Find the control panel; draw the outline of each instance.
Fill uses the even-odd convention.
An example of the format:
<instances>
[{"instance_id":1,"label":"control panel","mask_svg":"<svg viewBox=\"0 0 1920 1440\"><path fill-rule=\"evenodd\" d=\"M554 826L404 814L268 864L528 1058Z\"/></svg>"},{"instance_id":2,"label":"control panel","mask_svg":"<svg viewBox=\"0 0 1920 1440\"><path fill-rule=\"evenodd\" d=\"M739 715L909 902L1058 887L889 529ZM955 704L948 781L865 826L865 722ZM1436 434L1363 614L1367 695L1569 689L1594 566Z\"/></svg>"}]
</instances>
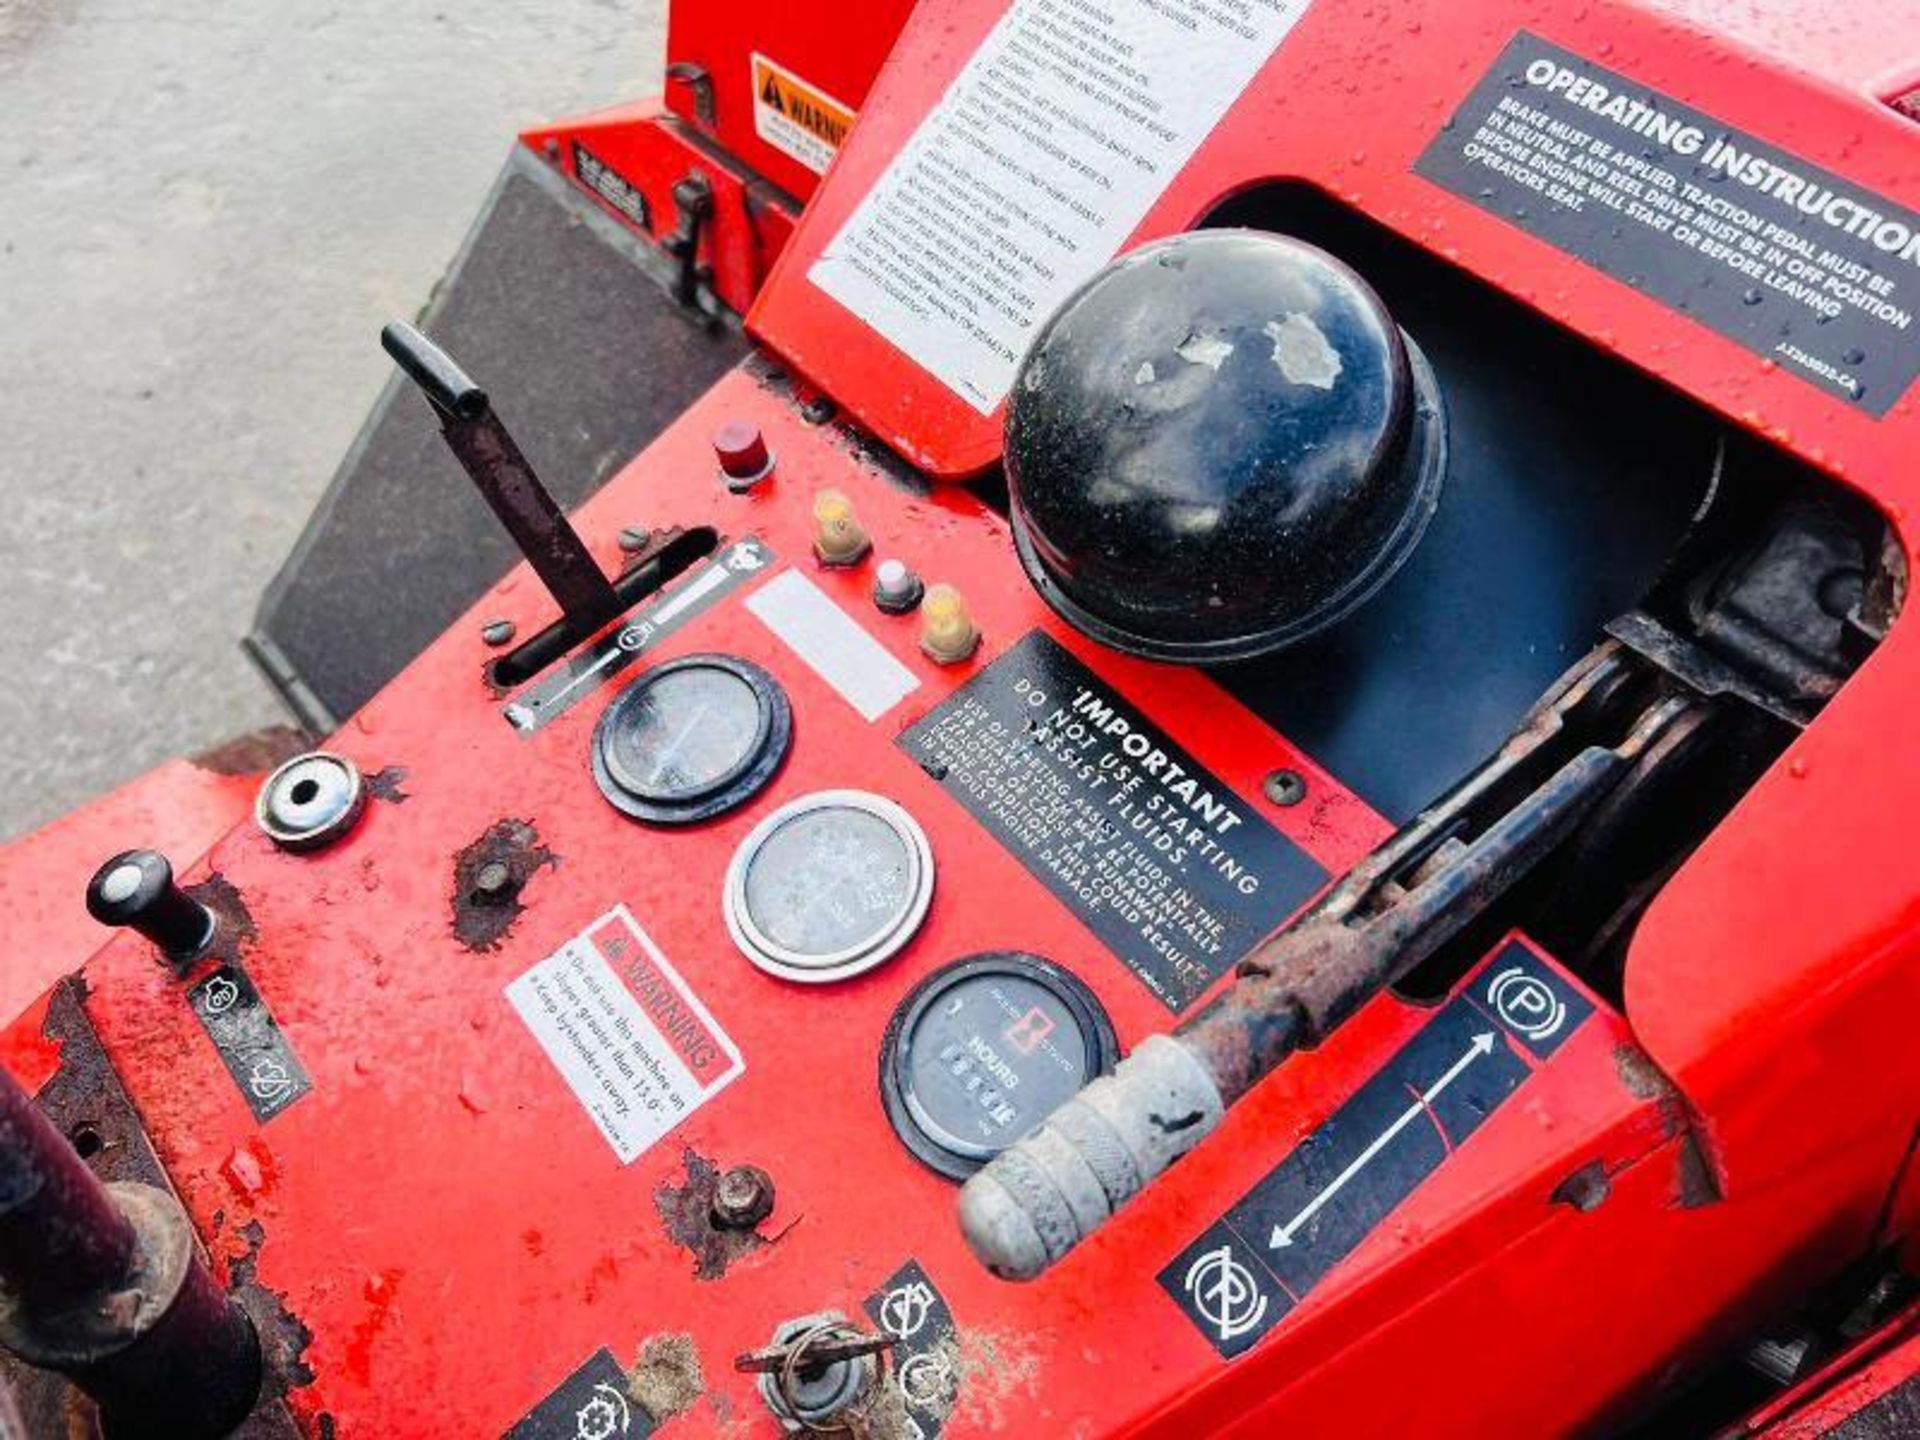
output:
<instances>
[{"instance_id":1,"label":"control panel","mask_svg":"<svg viewBox=\"0 0 1920 1440\"><path fill-rule=\"evenodd\" d=\"M1144 1040L1202 1009L1256 944L1390 833L1391 823L1204 674L1102 650L1071 629L1024 579L1003 517L962 491L927 491L797 400L787 379L761 363L730 376L577 517L589 559L637 602L552 643L548 591L519 569L329 743L329 759L271 785L270 821L235 832L185 886L213 926L169 966L131 935L89 966L89 1012L217 1264L242 1268L298 1321L311 1382L288 1397L301 1419L352 1434L396 1433L426 1412L463 1435L767 1434L829 1429L851 1412L882 1436L1146 1429L1175 1404L1228 1404L1253 1343L1266 1388L1321 1384L1346 1293L1365 1297L1374 1339L1445 1321L1416 1304L1438 1273L1498 1262L1459 1231L1515 1210L1527 1232L1577 1213L1549 1200L1574 1163L1621 1166L1678 1143L1656 1118L1661 1096L1622 1067L1623 1022L1535 945L1509 936L1437 1003L1386 995L1233 1108L1219 1133L1055 1269L1027 1284L997 1278L967 1249L956 1218L958 1186ZM1422 1403L1379 1393L1365 1402L1383 1423Z\"/></svg>"}]
</instances>

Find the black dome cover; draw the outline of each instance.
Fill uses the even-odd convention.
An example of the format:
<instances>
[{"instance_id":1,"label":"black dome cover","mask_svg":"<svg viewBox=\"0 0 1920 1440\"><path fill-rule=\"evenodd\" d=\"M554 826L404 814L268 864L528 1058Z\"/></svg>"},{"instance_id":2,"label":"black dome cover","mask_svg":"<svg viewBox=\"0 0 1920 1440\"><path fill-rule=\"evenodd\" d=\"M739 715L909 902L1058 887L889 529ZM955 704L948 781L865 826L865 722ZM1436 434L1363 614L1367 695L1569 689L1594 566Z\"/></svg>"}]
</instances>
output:
<instances>
[{"instance_id":1,"label":"black dome cover","mask_svg":"<svg viewBox=\"0 0 1920 1440\"><path fill-rule=\"evenodd\" d=\"M1371 289L1343 263L1313 245L1258 231L1209 231L1159 241L1118 260L1071 296L1041 330L1016 376L1006 415L1006 459L1014 533L1024 568L1047 601L1077 628L1113 648L1154 658L1194 663L1245 658L1292 644L1337 622L1380 588L1415 548L1438 501L1445 465L1444 420L1431 372Z\"/></svg>"}]
</instances>

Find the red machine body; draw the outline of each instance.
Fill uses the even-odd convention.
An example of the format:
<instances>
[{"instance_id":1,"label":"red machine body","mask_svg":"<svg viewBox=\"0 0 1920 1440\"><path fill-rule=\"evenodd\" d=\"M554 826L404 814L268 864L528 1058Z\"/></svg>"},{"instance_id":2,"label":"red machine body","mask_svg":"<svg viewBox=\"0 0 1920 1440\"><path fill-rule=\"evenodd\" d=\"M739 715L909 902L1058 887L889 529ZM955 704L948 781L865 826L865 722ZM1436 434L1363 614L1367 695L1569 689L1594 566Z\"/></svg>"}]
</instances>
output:
<instances>
[{"instance_id":1,"label":"red machine body","mask_svg":"<svg viewBox=\"0 0 1920 1440\"><path fill-rule=\"evenodd\" d=\"M1225 1365L1154 1280L1220 1211L1316 1128L1427 1021L1427 1009L1385 997L1327 1046L1265 1085L1216 1138L1069 1263L1033 1286L994 1280L965 1252L952 1216L952 1187L906 1154L888 1128L873 1076L877 1040L904 991L940 964L980 951L1022 947L1064 962L1097 990L1127 1044L1165 1024L1165 1009L890 739L1036 627L1070 647L1244 796L1276 767L1301 767L1316 799L1269 817L1329 872L1353 863L1388 827L1322 771L1196 676L1101 655L1053 621L1016 574L1002 524L958 491L912 499L831 431L807 426L786 394L743 373L725 382L579 517L602 550L625 523L693 522L756 536L825 591L922 682L898 712L871 726L746 609L751 583L675 636L654 659L718 650L754 659L781 679L796 707L794 752L764 800L695 833L656 835L608 808L586 772L587 741L613 685L528 738L503 721L476 623L459 626L331 743L392 784L353 836L322 855L285 855L248 827L217 845L204 866L241 896L253 934L237 953L313 1081L313 1091L262 1127L226 1074L185 996L220 959L176 979L138 938L113 944L87 965L88 1009L174 1181L217 1256L241 1257L313 1334L295 1410L342 1433L505 1432L603 1346L627 1364L652 1337L691 1333L707 1384L701 1404L667 1423L685 1433L772 1432L749 1379L726 1369L789 1315L836 1308L852 1313L913 1260L953 1313L963 1391L946 1433L1185 1433L1341 1418L1360 1429L1560 1428L1628 1396L1761 1284L1793 1285L1777 1265L1789 1244L1865 1244L1900 1154L1856 1144L1747 1200L1721 1195L1703 1134L1621 1018L1602 1008L1322 1290L1245 1359ZM940 875L927 925L900 960L824 994L754 971L729 942L718 898L727 862L755 820L785 799L847 785L896 797L927 825ZM744 1073L638 1161L623 1167L503 996L511 981L624 904L745 1057ZM963 584L986 640L976 660L949 670L917 653L915 623L873 611L870 566L830 571L810 558L809 498L826 482L848 489L881 552ZM662 1208L699 1163L762 1166L779 1191L767 1238L713 1276L669 1232ZM549 856L521 894L526 911L489 947L456 934L456 854L505 818L527 822ZM715 482L709 436L721 421L758 423L778 459L767 489L741 499ZM546 597L520 572L485 603L484 614L537 623ZM1492 1333L1523 1372L1553 1373L1552 1389L1512 1386L1505 1366L1470 1364L1461 1347ZM1608 1175L1608 1201L1584 1213L1555 1191L1591 1166ZM1859 1199L1843 1235L1830 1200L1852 1165ZM1591 1349L1609 1311L1639 1314L1631 1335ZM1792 1235L1813 1196L1825 1237ZM1522 1298L1582 1294L1582 1305Z\"/></svg>"},{"instance_id":2,"label":"red machine body","mask_svg":"<svg viewBox=\"0 0 1920 1440\"><path fill-rule=\"evenodd\" d=\"M622 527L712 526L726 546L752 536L767 554L728 576L725 547L648 604L647 615L706 584L719 596L530 733L503 713L539 689L492 686L481 622L545 623L550 602L522 565L327 744L381 781L359 827L329 850L289 854L242 824L186 875L218 892L228 940L184 975L126 936L85 964L85 1012L211 1254L273 1293L304 1337L289 1409L315 1435L503 1434L530 1423L607 1354L617 1374L671 1352L685 1403L650 1416L638 1385L596 1434L775 1436L780 1426L733 1361L795 1315L882 1316L888 1294L930 1285L951 1392L935 1407L898 1409L888 1435L1553 1434L1625 1424L1670 1394L1687 1371L1851 1262L1906 1239L1915 1218L1920 916L1906 817L1920 802L1920 754L1905 741L1920 683L1920 638L1900 625L1670 881L1633 937L1620 1004L1594 993L1525 935L1508 935L1439 1003L1390 993L1259 1085L1197 1150L1038 1281L1000 1281L970 1256L954 1221L954 1189L898 1143L874 1075L887 1024L916 982L976 952L1030 950L1067 967L1096 993L1126 1049L1171 1021L1163 1002L923 764L908 733L1037 632L1069 652L1330 877L1362 858L1394 825L1205 675L1104 652L1060 621L1022 576L1003 517L962 485L999 459L999 410L969 403L809 280L811 269L1008 9L1000 0L925 0L869 95L895 4L833 33L806 14L680 6L669 51L712 78L711 116L684 77L661 110L621 110L526 137L656 238L689 165L713 181L710 286L771 354L728 376L580 511L578 527L611 569ZM1265 181L1300 180L1472 273L1872 501L1911 552L1920 412L1910 392L1871 414L1413 172L1417 160L1522 28L1908 207L1920 207L1920 137L1891 102L1911 87L1885 42L1915 33L1907 4L1723 16L1622 4L1371 7L1315 0L1122 245L1179 231ZM742 840L783 802L841 787L886 795L925 826L938 875L925 925L895 960L834 986L792 985L745 962L720 900ZM1408 1123L1434 1126L1442 1154L1309 1284L1235 1293L1196 1281L1222 1218L1418 1046L1458 1020L1511 1082L1456 1144L1429 1091L1410 1090ZM734 813L681 831L639 827L604 802L588 767L594 725L634 675L710 651L762 666L793 702L793 749L766 791ZM630 959L636 923L657 993L660 971L733 1065L661 1139L623 1160L535 1036L508 989L574 942ZM262 1122L214 1046L192 996L235 969L254 986L311 1086ZM752 57L762 54L864 117L789 240L812 171L755 127ZM871 598L880 557L960 587L984 639L971 659L942 665ZM819 598L912 682L871 717L779 614L795 593ZM778 1198L756 1230L717 1238L698 1221L715 1170L761 1167ZM1572 1006L1551 1048L1534 1047L1499 1003L1500 976L1519 964ZM813 553L819 490L842 491L875 541L871 559L829 567ZM711 436L730 421L757 426L773 456L772 475L740 493L717 474ZM63 1063L38 1006L5 1034L9 1068L45 1078ZM476 860L506 856L525 873L510 911L476 919L468 889ZM1232 1308L1259 1300L1257 1343L1223 1356ZM1305 777L1306 804L1276 803L1262 783L1281 768ZM592 178L596 161L645 198L637 210ZM801 402L826 394L859 426L825 424Z\"/></svg>"}]
</instances>

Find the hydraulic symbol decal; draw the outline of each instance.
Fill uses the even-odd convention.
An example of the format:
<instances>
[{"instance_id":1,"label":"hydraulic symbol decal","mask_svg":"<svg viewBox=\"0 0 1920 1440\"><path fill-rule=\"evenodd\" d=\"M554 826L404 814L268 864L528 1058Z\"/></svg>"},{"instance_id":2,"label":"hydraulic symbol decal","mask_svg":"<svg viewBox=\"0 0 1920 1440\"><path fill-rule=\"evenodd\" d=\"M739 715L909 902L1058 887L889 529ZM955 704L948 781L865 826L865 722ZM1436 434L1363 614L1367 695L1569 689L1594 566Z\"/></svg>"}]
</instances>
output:
<instances>
[{"instance_id":1,"label":"hydraulic symbol decal","mask_svg":"<svg viewBox=\"0 0 1920 1440\"><path fill-rule=\"evenodd\" d=\"M1532 1074L1531 1056L1543 1061L1592 1014L1593 1004L1525 945L1512 941L1358 1092L1159 1275L1160 1283L1223 1356L1239 1355L1265 1335L1498 1109Z\"/></svg>"},{"instance_id":2,"label":"hydraulic symbol decal","mask_svg":"<svg viewBox=\"0 0 1920 1440\"><path fill-rule=\"evenodd\" d=\"M864 1303L865 1312L878 1329L898 1341L891 1354L887 1383L899 1386L908 1424L905 1434L923 1440L938 1438L957 1404L961 1382L956 1324L948 1305L918 1262L910 1260Z\"/></svg>"},{"instance_id":3,"label":"hydraulic symbol decal","mask_svg":"<svg viewBox=\"0 0 1920 1440\"><path fill-rule=\"evenodd\" d=\"M506 1434L505 1440L645 1440L656 1427L650 1415L628 1396L627 1379L610 1351L603 1348L592 1356Z\"/></svg>"},{"instance_id":4,"label":"hydraulic symbol decal","mask_svg":"<svg viewBox=\"0 0 1920 1440\"><path fill-rule=\"evenodd\" d=\"M257 1120L266 1122L311 1091L311 1081L248 975L236 965L224 965L192 988L189 997L190 1004Z\"/></svg>"}]
</instances>

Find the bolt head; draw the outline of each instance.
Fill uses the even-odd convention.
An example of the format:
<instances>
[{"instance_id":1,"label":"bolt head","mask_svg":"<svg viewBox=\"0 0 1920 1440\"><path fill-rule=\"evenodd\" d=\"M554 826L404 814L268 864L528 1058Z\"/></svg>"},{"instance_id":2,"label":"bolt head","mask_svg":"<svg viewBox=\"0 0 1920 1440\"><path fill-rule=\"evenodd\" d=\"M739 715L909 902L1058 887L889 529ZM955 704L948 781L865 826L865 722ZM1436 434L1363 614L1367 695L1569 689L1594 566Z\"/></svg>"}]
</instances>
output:
<instances>
[{"instance_id":1,"label":"bolt head","mask_svg":"<svg viewBox=\"0 0 1920 1440\"><path fill-rule=\"evenodd\" d=\"M512 883L512 871L504 861L494 860L484 863L474 877L473 890L480 896L490 898L498 897L509 889Z\"/></svg>"},{"instance_id":2,"label":"bolt head","mask_svg":"<svg viewBox=\"0 0 1920 1440\"><path fill-rule=\"evenodd\" d=\"M516 628L512 622L504 619L496 619L486 623L481 629L481 638L487 646L496 648L507 644L512 641L516 633Z\"/></svg>"},{"instance_id":3,"label":"bolt head","mask_svg":"<svg viewBox=\"0 0 1920 1440\"><path fill-rule=\"evenodd\" d=\"M718 1178L711 1206L712 1217L716 1225L732 1229L752 1229L772 1212L775 1198L772 1178L758 1166L744 1165L728 1169Z\"/></svg>"}]
</instances>

